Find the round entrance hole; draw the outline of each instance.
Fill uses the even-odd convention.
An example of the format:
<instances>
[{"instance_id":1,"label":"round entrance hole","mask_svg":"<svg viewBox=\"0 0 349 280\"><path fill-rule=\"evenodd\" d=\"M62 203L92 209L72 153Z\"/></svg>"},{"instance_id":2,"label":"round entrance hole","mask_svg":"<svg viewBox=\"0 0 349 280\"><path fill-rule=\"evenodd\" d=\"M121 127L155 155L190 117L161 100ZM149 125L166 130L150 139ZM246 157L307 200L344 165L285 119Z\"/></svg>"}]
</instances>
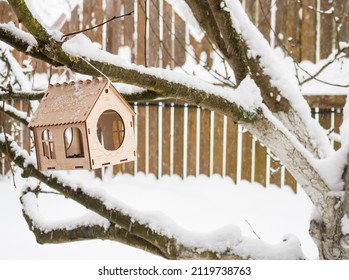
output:
<instances>
[{"instance_id":1,"label":"round entrance hole","mask_svg":"<svg viewBox=\"0 0 349 280\"><path fill-rule=\"evenodd\" d=\"M103 112L100 116L98 120L97 127L97 135L100 143L106 150L113 151L117 150L122 144L124 140L125 136L125 128L124 123L120 115L116 111L112 110L108 110Z\"/></svg>"}]
</instances>

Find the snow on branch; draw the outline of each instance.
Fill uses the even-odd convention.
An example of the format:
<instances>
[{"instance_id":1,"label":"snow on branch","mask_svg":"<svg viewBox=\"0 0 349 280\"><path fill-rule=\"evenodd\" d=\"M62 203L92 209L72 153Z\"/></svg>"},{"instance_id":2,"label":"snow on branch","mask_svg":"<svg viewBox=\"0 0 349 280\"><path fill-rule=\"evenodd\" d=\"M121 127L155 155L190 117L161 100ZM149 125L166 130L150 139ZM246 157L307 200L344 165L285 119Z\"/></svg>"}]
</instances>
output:
<instances>
[{"instance_id":1,"label":"snow on branch","mask_svg":"<svg viewBox=\"0 0 349 280\"><path fill-rule=\"evenodd\" d=\"M11 6L22 4L21 9L15 7L14 9L18 17L22 19L22 22L36 38L46 44L45 47L36 48L32 48L30 54L36 57L48 60L54 60L56 65L65 65L73 70L83 74L95 76L100 76L102 73L110 78L113 82L121 82L138 86L168 97L183 99L204 106L208 108L225 110L235 121L251 121L255 116L256 107L254 99L247 103L248 97L242 103L239 97L232 89L225 89L199 80L195 77L164 69L154 68L147 68L129 63L123 61L120 57L98 49L91 42L86 36L79 34L62 45L62 42L55 40L42 26L38 27L38 22L34 19L23 1L10 1ZM4 34L0 33L0 38L5 37L7 43L11 43L11 37L8 33ZM21 41L21 47L23 51L23 41ZM16 48L16 42L11 45ZM243 106L247 104L247 108Z\"/></svg>"},{"instance_id":2,"label":"snow on branch","mask_svg":"<svg viewBox=\"0 0 349 280\"><path fill-rule=\"evenodd\" d=\"M281 243L277 245L270 245L262 241L242 237L239 229L235 226L229 226L209 234L199 234L186 231L177 225L168 217L160 213L155 212L145 213L137 211L114 198L100 188L92 188L79 184L68 182L61 178L52 174L48 175L39 172L30 160L27 152L18 147L11 137L6 135L8 141L4 141L5 135L0 136L0 150L4 152L8 150L7 156L23 169L24 176L34 177L62 194L66 197L74 200L97 214L84 220L59 223L49 223L42 218L35 205L37 205L36 198L32 187L27 188L22 198L24 212L29 224L33 226L42 241L46 240L48 232L53 239L54 234L58 235L58 242L66 240L73 232L77 235L77 239L91 236L78 234L79 230L88 228L93 229L100 233L102 227L105 232L117 229L111 225L116 225L128 233L156 247L165 258L211 258L216 259L257 258L278 259L291 258L300 259L304 258L298 239L291 237L287 238Z\"/></svg>"},{"instance_id":3,"label":"snow on branch","mask_svg":"<svg viewBox=\"0 0 349 280\"><path fill-rule=\"evenodd\" d=\"M55 244L76 241L98 239L116 241L127 245L131 245L135 247L157 255L165 257L159 249L144 240L117 226L112 224L107 220L92 212L90 212L79 218L57 222L49 221L42 216L38 208L37 193L38 186L33 187L26 184L23 188L24 192L21 197L21 201L23 209L23 215L29 227L34 234L38 243L42 244L53 243Z\"/></svg>"},{"instance_id":4,"label":"snow on branch","mask_svg":"<svg viewBox=\"0 0 349 280\"><path fill-rule=\"evenodd\" d=\"M30 117L28 117L27 113L23 112L8 104L3 102L0 102L0 110L4 112L11 117L16 120L19 121L25 125L29 125L28 124L30 120Z\"/></svg>"},{"instance_id":5,"label":"snow on branch","mask_svg":"<svg viewBox=\"0 0 349 280\"><path fill-rule=\"evenodd\" d=\"M113 55L96 48L86 36L80 34L63 44L50 36L46 39L50 42L40 49L41 56L54 60L59 64L65 65L77 72L94 76L98 76L102 73L115 82L121 82L141 87L162 97L169 97L184 100L224 114L234 121L241 123L254 135L262 141L290 169L297 180L303 185L320 193L320 198L324 199L324 192L328 189L326 185L302 151L296 148L284 132L271 121L270 117L264 118L265 111L261 110L262 101L260 87L256 81L247 76L240 82L240 87L234 90L219 87L186 75L180 75L175 71L156 68L148 68L123 61L119 56ZM308 149L312 144L311 138L306 132L304 125L295 112L291 110L288 115L282 114L283 125L295 135L298 141ZM30 19L23 18L23 24L31 24ZM279 147L279 142L283 142L283 147ZM302 169L311 170L310 172L303 172ZM314 203L319 199L313 198ZM261 71L260 76L265 75ZM307 125L313 125L310 121ZM20 18L22 11L19 11ZM269 104L266 110L270 109ZM290 158L290 154L295 155Z\"/></svg>"},{"instance_id":6,"label":"snow on branch","mask_svg":"<svg viewBox=\"0 0 349 280\"><path fill-rule=\"evenodd\" d=\"M9 33L13 34L15 37L17 39L27 43L28 44L28 48L32 47L36 47L38 45L36 40L32 34L25 32L22 30L16 27L14 23L12 22L8 22L10 23L0 23L0 29Z\"/></svg>"},{"instance_id":7,"label":"snow on branch","mask_svg":"<svg viewBox=\"0 0 349 280\"><path fill-rule=\"evenodd\" d=\"M324 158L329 156L333 153L333 149L330 145L330 143L319 123L312 119L309 106L300 92L298 83L296 77L290 74L287 67L278 59L269 44L257 28L251 21L238 0L225 0L226 6L222 5L221 13L229 13L234 28L239 34L247 47L247 55L253 78L261 89L261 93L264 101L270 109L312 154L317 158Z\"/></svg>"}]
</instances>

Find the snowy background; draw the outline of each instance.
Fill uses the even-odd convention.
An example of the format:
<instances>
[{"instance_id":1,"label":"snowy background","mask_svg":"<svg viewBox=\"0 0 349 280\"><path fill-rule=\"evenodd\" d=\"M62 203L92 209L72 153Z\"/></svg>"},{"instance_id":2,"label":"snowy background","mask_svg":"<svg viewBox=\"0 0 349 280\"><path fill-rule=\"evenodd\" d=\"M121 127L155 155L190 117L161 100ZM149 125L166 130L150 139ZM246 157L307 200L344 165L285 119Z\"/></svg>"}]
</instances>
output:
<instances>
[{"instance_id":1,"label":"snowy background","mask_svg":"<svg viewBox=\"0 0 349 280\"><path fill-rule=\"evenodd\" d=\"M210 178L203 176L196 178L189 177L183 180L176 176L170 177L165 176L158 180L152 175L139 174L135 176L128 175L106 176L102 180L94 178L93 173L77 171L60 173L69 181L78 181L88 187L100 188L114 198L136 211L157 217L166 214L169 220L173 220L179 230L205 234L225 228L230 225L239 225L243 236L261 239L271 244L281 243L285 235L293 234L298 237L305 255L309 259L317 258L317 250L308 233L309 221L312 209L311 202L300 188L295 195L288 186L281 188L272 185L265 188L258 184L243 181L236 185L231 179L214 176ZM157 257L139 250L110 241L87 241L55 245L38 245L33 234L29 229L22 216L19 194L26 181L16 172L15 181L18 188L14 188L11 176L0 177L0 259L159 259ZM46 194L39 197L40 211L46 220L63 222L84 214L86 209L57 195ZM32 0L26 2L41 16L41 20L50 26L54 23L56 16L69 10L76 1L44 1ZM325 78L338 83L345 83L349 74L349 64L344 59L335 63L321 74L320 78ZM331 89L316 82L308 82L301 90L307 94L332 93ZM74 41L80 55L83 50L81 43L91 44L81 35L68 41L64 47L74 47ZM188 71L194 71L203 79L209 79L199 67L195 68L194 62L187 59L187 63L182 67ZM323 60L315 65L304 61L301 65L313 74L327 61ZM293 63L285 59L285 65L291 74L294 70ZM336 94L347 94L347 88L336 92ZM283 53L276 51L278 58L283 59ZM46 76L38 82L47 81ZM106 56L106 60L117 59ZM218 60L214 59L214 68ZM94 54L100 54L94 49ZM308 76L304 74L303 80Z\"/></svg>"},{"instance_id":2,"label":"snowy background","mask_svg":"<svg viewBox=\"0 0 349 280\"><path fill-rule=\"evenodd\" d=\"M309 220L312 206L307 196L300 189L295 195L289 187L279 188L272 185L266 188L258 184L242 181L237 187L230 178L212 177L201 176L197 178L189 177L183 180L176 176L172 177L164 177L158 180L153 176L140 174L134 177L129 175L105 176L103 182L99 179L95 179L90 172L74 171L65 175L68 180L78 180L84 184L107 189L111 196L123 202L134 209L157 216L161 213L165 213L181 228L194 232L209 233L232 224L238 225L241 229L243 235L248 237L257 238L256 234L263 240L271 244L280 243L285 235L294 233L300 240L306 257L312 259L317 257L317 250L308 234ZM29 231L28 227L22 216L19 198L20 185L25 181L19 176L15 177L17 188L13 187L11 177L0 177L0 220L2 225L0 233L0 259L157 259L157 257L139 250L110 241L86 241L67 244L52 244L40 245L36 243L33 233ZM87 210L82 207L57 195L48 194L40 196L40 211L47 220L60 221L82 215Z\"/></svg>"}]
</instances>

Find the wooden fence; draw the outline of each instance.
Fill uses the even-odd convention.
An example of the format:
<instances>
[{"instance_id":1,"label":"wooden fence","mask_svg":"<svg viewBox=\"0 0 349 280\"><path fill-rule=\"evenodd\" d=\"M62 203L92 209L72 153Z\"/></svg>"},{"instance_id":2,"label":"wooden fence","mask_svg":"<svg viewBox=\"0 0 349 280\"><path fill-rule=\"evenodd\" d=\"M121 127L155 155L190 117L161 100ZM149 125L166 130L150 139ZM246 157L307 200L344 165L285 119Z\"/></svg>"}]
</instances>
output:
<instances>
[{"instance_id":1,"label":"wooden fence","mask_svg":"<svg viewBox=\"0 0 349 280\"><path fill-rule=\"evenodd\" d=\"M136 161L114 166L114 173L121 172L134 174L138 172L151 173L159 177L166 175L177 175L183 178L203 174L210 176L217 174L230 177L236 182L243 180L260 183L266 186L273 184L280 186L288 185L295 190L297 183L293 177L269 151L240 126L236 124L228 118L219 114L197 106L172 102L166 103L138 103L132 104L136 112L135 123L135 128L138 150L138 156ZM313 115L326 129L338 133L339 127L342 121L342 109L344 101L343 95L332 97L340 108L331 107L334 103L323 103L321 108L317 107L312 108ZM6 131L11 133L24 148L29 149L29 131L25 126L12 121L7 121ZM4 173L9 169L5 159L5 155L2 155L0 172ZM318 105L318 100L313 97L307 99L313 106ZM25 101L14 104L19 108L25 108ZM332 141L334 148L338 149L340 144Z\"/></svg>"},{"instance_id":2,"label":"wooden fence","mask_svg":"<svg viewBox=\"0 0 349 280\"><path fill-rule=\"evenodd\" d=\"M296 181L274 156L240 127L224 116L192 105L182 104L174 100L173 102L160 103L134 104L136 112L136 130L138 145L138 160L134 163L129 163L115 167L115 172L119 171L133 173L139 172L152 173L158 176L176 174L183 177L200 174L229 176L237 182L244 179L259 182L264 185L272 184L296 186ZM172 6L165 0L121 0L117 1L101 0L85 0L82 5L74 8L69 21L62 16L54 25L62 26L61 31L65 34L86 28L116 15L134 11L134 16L130 16L85 33L91 40L100 44L103 49L116 54L120 48L126 46L130 48L132 61L138 64L171 68L180 67L184 64L188 55L193 55L198 63L210 66L212 62L210 57L213 47L205 37L199 40ZM331 4L324 0L259 0L244 0L243 3L250 17L273 46L281 46L298 61L307 59L313 61L327 57L336 46L337 40L349 39L348 19L349 0L335 0L333 13L328 13ZM315 116L327 129L332 129L337 132L342 119L343 100L340 96L325 102L319 97L308 97ZM7 126L27 149L29 147L29 133L25 127L12 123ZM17 26L21 27L8 5L4 2L0 2L0 21L6 22L12 20ZM36 72L50 72L49 67L43 62L31 59ZM21 62L29 58L25 55L14 51L17 60ZM28 106L24 101L12 105L24 109ZM0 167L3 173L7 168L3 159ZM190 48L194 50L193 54L187 50ZM316 9L324 11L316 13ZM337 149L339 144L334 144Z\"/></svg>"}]
</instances>

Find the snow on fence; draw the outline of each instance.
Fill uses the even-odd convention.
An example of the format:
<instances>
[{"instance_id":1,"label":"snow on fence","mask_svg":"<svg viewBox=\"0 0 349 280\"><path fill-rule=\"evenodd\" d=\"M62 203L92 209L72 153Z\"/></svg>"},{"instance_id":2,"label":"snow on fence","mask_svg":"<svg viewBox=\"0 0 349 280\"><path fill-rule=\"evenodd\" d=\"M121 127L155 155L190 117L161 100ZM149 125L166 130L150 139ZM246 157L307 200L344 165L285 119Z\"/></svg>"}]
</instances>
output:
<instances>
[{"instance_id":1,"label":"snow on fence","mask_svg":"<svg viewBox=\"0 0 349 280\"><path fill-rule=\"evenodd\" d=\"M138 160L134 163L129 163L115 167L115 172L121 171L131 173L139 172L152 173L157 176L178 174L183 177L200 174L230 176L234 181L247 180L258 182L264 185L275 184L282 186L286 184L295 189L296 182L286 169L261 145L240 127L225 117L194 105L182 104L176 101L160 103L135 103L134 107L137 113L135 129L138 143ZM134 16L124 18L85 33L91 40L100 44L102 48L117 54L121 47L129 47L132 61L138 64L173 68L183 66L188 55L194 56L199 64L210 66L212 46L200 33L196 26L178 5L182 1L156 0L121 0L117 1L99 0L86 0L74 8L69 19L64 15L58 18L55 24L65 34L89 27L117 15L134 11ZM272 46L281 46L297 61L307 60L314 61L327 57L335 47L336 39L349 38L349 25L344 20L348 20L349 0L336 0L333 14L327 12L331 6L330 1L308 0L297 1L293 0L241 0L253 22L257 25ZM308 101L313 109L314 115L327 129L337 131L342 119L343 98L339 96L330 96L328 100L318 97L307 97ZM28 129L14 122L7 122L6 131L11 131L19 142L28 149L30 144ZM6 22L11 20L20 25L6 2L0 2L0 20ZM50 73L48 65L35 59L31 59L35 72ZM15 102L13 106L27 111L27 102ZM29 58L25 55L14 51L15 58L22 62ZM3 174L8 168L2 154L0 170ZM340 24L342 29L340 33L335 32ZM195 52L188 52L189 45ZM334 143L336 149L340 144Z\"/></svg>"}]
</instances>

